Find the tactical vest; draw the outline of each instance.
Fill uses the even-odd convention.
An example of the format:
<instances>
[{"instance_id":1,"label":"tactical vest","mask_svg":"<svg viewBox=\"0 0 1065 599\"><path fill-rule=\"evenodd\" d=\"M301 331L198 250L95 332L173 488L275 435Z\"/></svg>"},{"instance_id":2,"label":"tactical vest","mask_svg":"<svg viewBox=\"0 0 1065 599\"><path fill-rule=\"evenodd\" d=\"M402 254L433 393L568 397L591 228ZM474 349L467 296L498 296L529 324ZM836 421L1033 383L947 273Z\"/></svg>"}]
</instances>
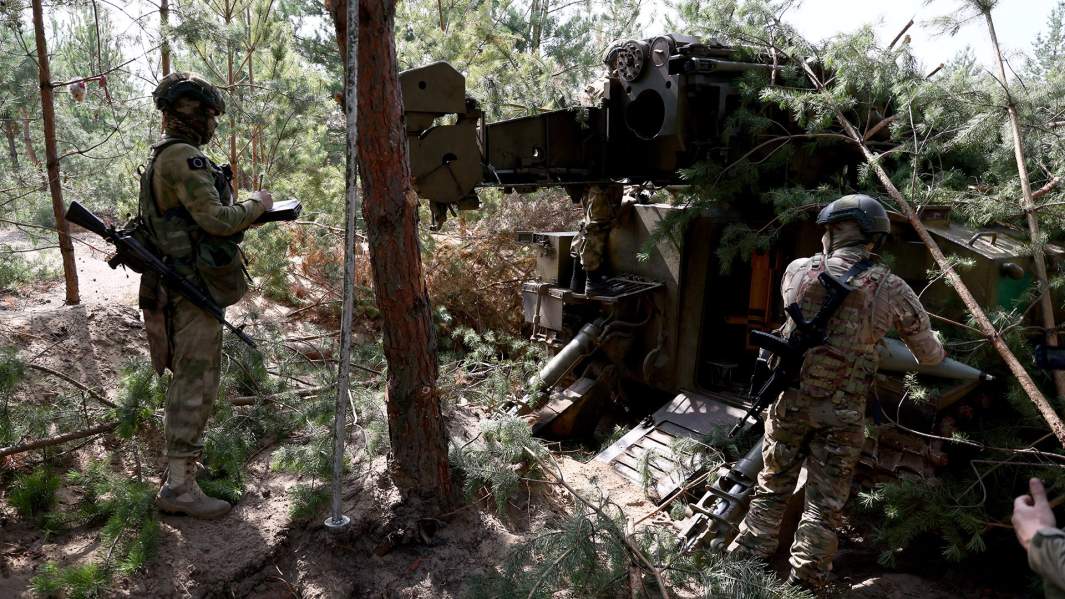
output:
<instances>
[{"instance_id":1,"label":"tactical vest","mask_svg":"<svg viewBox=\"0 0 1065 599\"><path fill-rule=\"evenodd\" d=\"M169 146L187 142L177 139L165 139L153 145L150 159L140 178L139 213L145 237L167 263L185 277L198 283L221 308L238 302L248 288L248 278L239 244L243 239L243 232L223 237L211 235L202 229L183 206L161 211L152 186L156 158ZM233 204L229 178L223 169L208 159L209 165L221 203L227 206Z\"/></svg>"},{"instance_id":2,"label":"tactical vest","mask_svg":"<svg viewBox=\"0 0 1065 599\"><path fill-rule=\"evenodd\" d=\"M853 278L848 284L854 288L827 325L827 343L809 350L804 358L800 378L800 393L813 398L830 398L836 408L856 409L855 398L864 399L878 367L878 355L875 345L878 340L873 338L873 321L877 291L890 273L883 265L874 265ZM818 254L812 258L811 263L797 287L796 301L800 304L805 318L813 318L825 300L826 290L818 281L818 275L826 269L824 255Z\"/></svg>"}]
</instances>

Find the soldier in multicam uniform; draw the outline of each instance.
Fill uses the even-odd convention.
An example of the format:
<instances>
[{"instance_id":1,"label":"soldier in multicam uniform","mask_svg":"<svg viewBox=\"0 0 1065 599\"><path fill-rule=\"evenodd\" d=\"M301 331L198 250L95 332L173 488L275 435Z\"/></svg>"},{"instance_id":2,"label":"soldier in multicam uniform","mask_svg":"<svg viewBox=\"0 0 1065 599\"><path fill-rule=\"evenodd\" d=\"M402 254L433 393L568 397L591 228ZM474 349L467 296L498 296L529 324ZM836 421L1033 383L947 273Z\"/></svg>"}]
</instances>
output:
<instances>
[{"instance_id":1,"label":"soldier in multicam uniform","mask_svg":"<svg viewBox=\"0 0 1065 599\"><path fill-rule=\"evenodd\" d=\"M152 146L152 154L141 177L139 209L145 235L167 264L198 285L222 308L237 302L247 289L246 273L239 246L244 230L273 205L270 192L258 192L245 202L233 203L228 170L218 167L199 150L214 135L218 117L225 112L225 102L219 90L194 74L177 72L164 78L153 93L154 102L163 114L164 138ZM176 293L169 293L153 272L142 276L139 302L144 314L153 366L161 375L166 367L173 373L167 393L164 421L165 446L169 476L157 495L160 510L202 518L217 518L230 510L230 503L206 496L196 483L196 464L202 450L202 435L219 388L223 327L215 318Z\"/></svg>"},{"instance_id":2,"label":"soldier in multicam uniform","mask_svg":"<svg viewBox=\"0 0 1065 599\"><path fill-rule=\"evenodd\" d=\"M581 269L574 267L574 276L571 282L571 290L591 296L605 293L608 288L607 242L617 214L621 207L624 191L622 184L608 183L590 185L571 191L576 202L578 197L582 206L582 218L580 229L571 246L571 255L580 261ZM609 93L610 81L609 77L601 77L584 89L579 96L579 105L587 107L598 107L603 105Z\"/></svg>"},{"instance_id":3,"label":"soldier in multicam uniform","mask_svg":"<svg viewBox=\"0 0 1065 599\"><path fill-rule=\"evenodd\" d=\"M929 317L912 289L884 266L872 261L872 256L890 230L890 222L881 203L866 195L850 195L836 200L822 210L816 222L827 227L822 242L824 252L789 264L781 284L785 305L798 302L806 318L812 318L825 299L826 291L816 278L823 271L845 279L854 289L828 324L828 342L809 351L803 360L798 389L785 391L769 411L765 430L764 463L750 508L730 551L768 560L777 549L779 528L788 498L794 490L801 466L807 469L805 507L791 547L789 581L815 591L824 585L837 549L836 531L841 527L841 511L849 495L854 469L864 443L865 399L877 369L878 354L875 347L889 329L895 329L921 364L938 364L945 356L943 348L930 329ZM790 318L783 331L785 337L795 327Z\"/></svg>"},{"instance_id":4,"label":"soldier in multicam uniform","mask_svg":"<svg viewBox=\"0 0 1065 599\"><path fill-rule=\"evenodd\" d=\"M571 252L575 258L579 258L585 277L583 290L579 288L579 274L576 278L578 288L574 290L590 296L605 293L608 287L607 246L610 231L622 203L623 187L619 184L598 184L587 187L581 199L583 215L579 233L574 240ZM575 267L575 273L580 273Z\"/></svg>"}]
</instances>

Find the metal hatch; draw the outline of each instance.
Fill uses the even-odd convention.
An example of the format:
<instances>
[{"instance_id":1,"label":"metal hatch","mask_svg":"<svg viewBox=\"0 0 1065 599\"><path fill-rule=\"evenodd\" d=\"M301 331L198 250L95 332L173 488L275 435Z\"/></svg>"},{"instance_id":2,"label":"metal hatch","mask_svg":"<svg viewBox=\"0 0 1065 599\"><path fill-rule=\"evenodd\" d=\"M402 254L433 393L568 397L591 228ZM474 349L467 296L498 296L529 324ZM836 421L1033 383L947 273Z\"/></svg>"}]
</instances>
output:
<instances>
[{"instance_id":1,"label":"metal hatch","mask_svg":"<svg viewBox=\"0 0 1065 599\"><path fill-rule=\"evenodd\" d=\"M740 395L726 392L702 392L682 391L679 395L594 458L612 467L623 476L639 485L646 483L645 491L651 499L659 503L683 485L688 473L682 472L680 461L673 454L673 441L683 438L700 439L724 427L726 431L743 417L745 410L735 406L742 405L743 399ZM643 479L644 462L649 480Z\"/></svg>"}]
</instances>

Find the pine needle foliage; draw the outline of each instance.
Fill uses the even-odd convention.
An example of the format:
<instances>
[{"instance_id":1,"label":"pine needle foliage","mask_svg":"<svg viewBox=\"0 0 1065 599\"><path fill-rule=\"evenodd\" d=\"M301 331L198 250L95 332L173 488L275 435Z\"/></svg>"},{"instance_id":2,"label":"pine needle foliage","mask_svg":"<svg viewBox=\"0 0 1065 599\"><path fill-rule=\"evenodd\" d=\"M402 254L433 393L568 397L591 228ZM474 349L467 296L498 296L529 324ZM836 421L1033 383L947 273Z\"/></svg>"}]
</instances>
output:
<instances>
[{"instance_id":1,"label":"pine needle foliage","mask_svg":"<svg viewBox=\"0 0 1065 599\"><path fill-rule=\"evenodd\" d=\"M24 520L40 523L44 518L55 506L57 502L56 494L61 484L61 477L53 473L49 468L42 466L29 473L17 475L7 495L8 502Z\"/></svg>"},{"instance_id":2,"label":"pine needle foliage","mask_svg":"<svg viewBox=\"0 0 1065 599\"><path fill-rule=\"evenodd\" d=\"M472 599L484 599L496 597L525 597L547 599L566 593L572 596L595 598L618 597L628 583L629 556L625 547L611 531L623 529L624 515L616 505L603 504L599 512L583 509L563 517L529 540L519 545L508 554L497 571L476 578L471 585L468 597ZM612 519L609 523L603 521L604 517Z\"/></svg>"},{"instance_id":3,"label":"pine needle foliage","mask_svg":"<svg viewBox=\"0 0 1065 599\"><path fill-rule=\"evenodd\" d=\"M485 420L480 423L479 443L475 442L462 446L452 443L449 454L449 461L454 471L462 476L464 492L469 500L483 489L493 496L498 513L503 513L509 501L518 490L524 478L535 478L538 461L529 456L530 451L537 457L545 455L547 451L539 441L533 437L527 422L515 416L507 416L496 419Z\"/></svg>"},{"instance_id":4,"label":"pine needle foliage","mask_svg":"<svg viewBox=\"0 0 1065 599\"><path fill-rule=\"evenodd\" d=\"M31 586L36 596L48 598L83 599L93 599L106 595L110 581L110 574L97 563L92 563L63 568L51 562L44 565L41 569L41 573L31 579Z\"/></svg>"},{"instance_id":5,"label":"pine needle foliage","mask_svg":"<svg viewBox=\"0 0 1065 599\"><path fill-rule=\"evenodd\" d=\"M884 548L878 559L883 566L894 566L896 554L918 540L938 539L941 544L941 553L945 559L956 562L973 553L979 553L987 550L984 538L988 516L980 506L965 506L959 504L949 488L944 485L929 485L925 482L901 481L877 485L874 489L860 493L860 502L865 509L873 510L882 515L883 520L876 533L877 540Z\"/></svg>"},{"instance_id":6,"label":"pine needle foliage","mask_svg":"<svg viewBox=\"0 0 1065 599\"><path fill-rule=\"evenodd\" d=\"M599 498L594 507L583 507L544 526L541 532L513 548L497 568L474 579L467 592L468 599L511 597L555 598L560 597L612 598L617 597L659 597L657 582L623 540L628 525L621 507L604 498ZM649 525L631 536L631 541L648 562L655 565L672 595L710 599L812 599L812 595L780 580L761 563L753 560L734 560L716 555L679 553L674 530Z\"/></svg>"},{"instance_id":7,"label":"pine needle foliage","mask_svg":"<svg viewBox=\"0 0 1065 599\"><path fill-rule=\"evenodd\" d=\"M333 440L331 431L328 427L320 426L308 432L313 436L304 444L287 444L276 450L272 455L270 465L274 471L313 476L317 478L328 479L332 471Z\"/></svg>"},{"instance_id":8,"label":"pine needle foliage","mask_svg":"<svg viewBox=\"0 0 1065 599\"><path fill-rule=\"evenodd\" d=\"M120 376L117 415L119 423L115 433L121 438L131 439L145 423L151 420L156 410L165 405L168 378L157 376L152 366L147 361L130 359L122 368Z\"/></svg>"},{"instance_id":9,"label":"pine needle foliage","mask_svg":"<svg viewBox=\"0 0 1065 599\"><path fill-rule=\"evenodd\" d=\"M25 258L8 245L0 245L0 291L12 291L25 284L36 281L52 280L59 276L58 270L48 265L47 261L43 259L31 260ZM48 226L54 227L54 223Z\"/></svg>"},{"instance_id":10,"label":"pine needle foliage","mask_svg":"<svg viewBox=\"0 0 1065 599\"><path fill-rule=\"evenodd\" d=\"M124 475L112 472L104 461L93 461L82 471L72 471L67 474L67 483L81 493L77 511L69 524L104 522L100 538L110 549L111 562L104 564L108 568L115 567L124 574L129 574L142 568L153 554L158 541L159 529L158 519L154 504L155 490L149 483L130 479Z\"/></svg>"},{"instance_id":11,"label":"pine needle foliage","mask_svg":"<svg viewBox=\"0 0 1065 599\"><path fill-rule=\"evenodd\" d=\"M22 362L18 357L16 347L2 347L0 351L0 444L5 446L17 441L18 435L12 417L11 395L15 388L25 376L25 368Z\"/></svg>"},{"instance_id":12,"label":"pine needle foliage","mask_svg":"<svg viewBox=\"0 0 1065 599\"><path fill-rule=\"evenodd\" d=\"M289 511L290 517L298 521L309 521L321 514L328 504L330 499L329 488L326 484L298 484L287 491L288 495L292 502Z\"/></svg>"},{"instance_id":13,"label":"pine needle foliage","mask_svg":"<svg viewBox=\"0 0 1065 599\"><path fill-rule=\"evenodd\" d=\"M519 398L519 394L528 393L534 395L536 390L526 388L526 382L539 371L545 356L543 348L525 339L493 331L478 332L466 327L460 327L451 334L455 361L444 368L446 379L442 386L445 396L458 403L469 403L493 410Z\"/></svg>"},{"instance_id":14,"label":"pine needle foliage","mask_svg":"<svg viewBox=\"0 0 1065 599\"><path fill-rule=\"evenodd\" d=\"M63 567L55 563L47 563L31 581L31 586L36 594L43 597L99 597L107 594L114 574L130 575L142 569L154 555L159 539L159 523L154 504L155 489L147 483L130 479L123 475L112 472L104 461L92 461L82 470L69 472L66 476L66 484L81 496L75 509L67 512L50 514L55 522L67 527L86 525L102 522L101 544L108 549L92 562Z\"/></svg>"}]
</instances>

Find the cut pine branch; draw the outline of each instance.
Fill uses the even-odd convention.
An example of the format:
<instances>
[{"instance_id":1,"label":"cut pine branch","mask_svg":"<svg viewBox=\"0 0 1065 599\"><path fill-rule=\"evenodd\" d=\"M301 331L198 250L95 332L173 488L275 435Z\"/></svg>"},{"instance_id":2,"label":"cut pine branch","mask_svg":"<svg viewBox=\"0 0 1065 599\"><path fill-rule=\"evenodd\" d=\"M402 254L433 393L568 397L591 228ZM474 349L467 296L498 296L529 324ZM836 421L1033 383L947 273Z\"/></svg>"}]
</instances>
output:
<instances>
[{"instance_id":1,"label":"cut pine branch","mask_svg":"<svg viewBox=\"0 0 1065 599\"><path fill-rule=\"evenodd\" d=\"M117 408L117 405L99 393L76 380L62 373L46 367L28 362L26 366L56 377L61 379L85 392L99 402L111 408Z\"/></svg>"},{"instance_id":2,"label":"cut pine branch","mask_svg":"<svg viewBox=\"0 0 1065 599\"><path fill-rule=\"evenodd\" d=\"M980 331L993 345L1061 444L1065 448L1065 424L1054 410L1029 374L1013 353L936 242L931 236L916 212L894 184L880 163L881 156L874 154L866 144L861 134L840 109L834 108L835 119L849 138L859 149L886 191L912 226L976 322ZM800 61L807 76L818 92L824 95L831 105L835 106L829 91L821 80L805 61Z\"/></svg>"},{"instance_id":3,"label":"cut pine branch","mask_svg":"<svg viewBox=\"0 0 1065 599\"><path fill-rule=\"evenodd\" d=\"M1026 163L1022 133L1015 101L1010 91L1009 82L1006 75L1003 56L998 41L992 17L989 9L983 10L999 71L1000 83L1006 93L1007 101L1006 109L1008 114L1013 137L1014 152L1022 191L1022 204L1028 227L1034 268L1040 295L1039 301L1042 322L1048 346L1057 347L1059 342L1047 272L1043 236L1041 232L1032 189ZM1060 400L1065 398L1065 371L1053 370L1053 376L1057 396Z\"/></svg>"},{"instance_id":4,"label":"cut pine branch","mask_svg":"<svg viewBox=\"0 0 1065 599\"><path fill-rule=\"evenodd\" d=\"M89 437L110 432L117 427L118 422L109 422L86 429L62 434L26 442L11 446L0 448L0 458L25 452L43 448L62 444L70 441Z\"/></svg>"}]
</instances>

